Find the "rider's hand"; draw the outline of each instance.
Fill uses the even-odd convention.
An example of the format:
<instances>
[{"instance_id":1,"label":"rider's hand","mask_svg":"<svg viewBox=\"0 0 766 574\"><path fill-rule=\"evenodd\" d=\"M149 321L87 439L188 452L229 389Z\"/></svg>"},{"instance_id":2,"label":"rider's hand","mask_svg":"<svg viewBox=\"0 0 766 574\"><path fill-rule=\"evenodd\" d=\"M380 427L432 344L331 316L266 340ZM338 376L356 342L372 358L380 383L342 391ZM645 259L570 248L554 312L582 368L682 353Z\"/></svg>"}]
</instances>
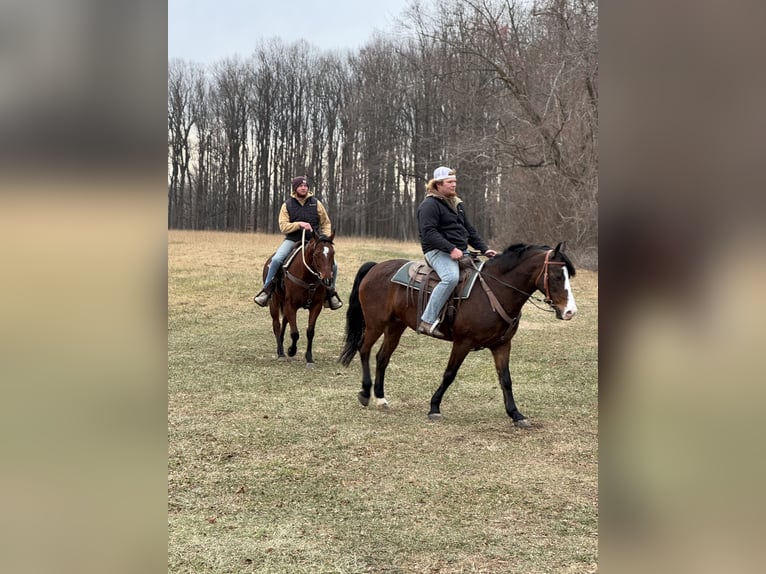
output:
<instances>
[{"instance_id":1,"label":"rider's hand","mask_svg":"<svg viewBox=\"0 0 766 574\"><path fill-rule=\"evenodd\" d=\"M457 248L453 248L453 249L450 253L451 260L452 259L457 261L463 257L463 251Z\"/></svg>"},{"instance_id":2,"label":"rider's hand","mask_svg":"<svg viewBox=\"0 0 766 574\"><path fill-rule=\"evenodd\" d=\"M313 231L311 224L307 222L299 222L299 226L303 229L304 229L308 231Z\"/></svg>"},{"instance_id":3,"label":"rider's hand","mask_svg":"<svg viewBox=\"0 0 766 574\"><path fill-rule=\"evenodd\" d=\"M497 255L497 253L495 250L491 249L487 249L484 253L485 256L488 257L493 257Z\"/></svg>"}]
</instances>

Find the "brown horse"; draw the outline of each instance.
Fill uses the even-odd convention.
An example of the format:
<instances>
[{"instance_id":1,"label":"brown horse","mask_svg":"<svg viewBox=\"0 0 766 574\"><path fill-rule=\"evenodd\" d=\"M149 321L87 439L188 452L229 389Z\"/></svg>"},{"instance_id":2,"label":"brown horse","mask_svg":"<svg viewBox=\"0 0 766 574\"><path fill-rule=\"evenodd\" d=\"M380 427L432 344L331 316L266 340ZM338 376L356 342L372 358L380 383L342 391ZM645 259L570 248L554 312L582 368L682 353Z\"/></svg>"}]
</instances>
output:
<instances>
[{"instance_id":1,"label":"brown horse","mask_svg":"<svg viewBox=\"0 0 766 574\"><path fill-rule=\"evenodd\" d=\"M513 395L509 364L511 340L517 331L522 308L535 291L540 291L558 319L570 320L577 311L569 280L575 275L575 269L559 245L554 249L540 245L515 244L489 260L478 270L478 280L467 298L451 300L458 303L452 319L439 324L447 339L452 341L452 350L440 385L431 398L429 419L441 420L440 405L443 395L452 382L469 351L487 348L491 351L503 393L506 412L518 427L532 426L517 408ZM384 391L385 369L406 328L416 329L419 321L418 309L409 287L390 280L407 261L399 259L377 263L369 262L362 265L356 275L347 311L345 345L339 361L347 367L358 350L362 367L362 389L357 397L363 406L368 406L372 384L369 361L372 347L382 334L384 339L377 353L374 392L379 406L387 407Z\"/></svg>"},{"instance_id":2,"label":"brown horse","mask_svg":"<svg viewBox=\"0 0 766 574\"><path fill-rule=\"evenodd\" d=\"M277 356L281 359L285 358L284 347L284 337L287 325L290 325L291 344L286 353L291 357L297 353L297 343L300 337L296 319L298 309L307 309L309 313L308 323L306 332L307 346L305 357L308 368L314 366L312 348L316 322L325 302L327 290L332 284L334 260L334 232L329 236L322 236L315 231L309 242L299 242L298 252L288 258L289 263L282 268L274 279L276 287L269 303L273 329L277 345ZM268 271L271 256L266 262L263 269L264 282Z\"/></svg>"}]
</instances>

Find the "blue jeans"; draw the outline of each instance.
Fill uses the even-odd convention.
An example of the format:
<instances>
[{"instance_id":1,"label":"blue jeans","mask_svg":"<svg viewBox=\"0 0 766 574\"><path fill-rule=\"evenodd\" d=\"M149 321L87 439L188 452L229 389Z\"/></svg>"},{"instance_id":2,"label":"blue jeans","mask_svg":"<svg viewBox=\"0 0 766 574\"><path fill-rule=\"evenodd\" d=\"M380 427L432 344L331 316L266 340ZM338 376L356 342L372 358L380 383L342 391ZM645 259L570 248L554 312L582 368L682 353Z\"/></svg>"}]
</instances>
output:
<instances>
[{"instance_id":1,"label":"blue jeans","mask_svg":"<svg viewBox=\"0 0 766 574\"><path fill-rule=\"evenodd\" d=\"M264 281L264 290L271 283L280 268L292 250L299 242L285 239L276 251L271 260L266 279Z\"/></svg>"},{"instance_id":2,"label":"blue jeans","mask_svg":"<svg viewBox=\"0 0 766 574\"><path fill-rule=\"evenodd\" d=\"M295 246L299 244L299 241L293 241L285 239L273 256L264 283L264 289L272 282L279 269L280 268ZM333 276L331 289L334 290L337 276L337 264L333 261Z\"/></svg>"},{"instance_id":3,"label":"blue jeans","mask_svg":"<svg viewBox=\"0 0 766 574\"><path fill-rule=\"evenodd\" d=\"M452 259L448 253L438 250L432 250L424 254L427 262L436 272L441 280L434 288L427 305L421 317L421 320L430 324L435 323L459 280L459 266L458 262Z\"/></svg>"}]
</instances>

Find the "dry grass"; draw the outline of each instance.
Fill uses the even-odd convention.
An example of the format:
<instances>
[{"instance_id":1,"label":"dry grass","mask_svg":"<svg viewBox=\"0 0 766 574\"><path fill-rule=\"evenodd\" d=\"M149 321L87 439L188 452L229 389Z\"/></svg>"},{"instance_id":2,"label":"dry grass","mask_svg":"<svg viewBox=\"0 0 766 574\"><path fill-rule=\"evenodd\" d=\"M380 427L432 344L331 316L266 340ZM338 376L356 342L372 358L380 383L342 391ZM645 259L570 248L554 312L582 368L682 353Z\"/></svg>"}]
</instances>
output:
<instances>
[{"instance_id":1,"label":"dry grass","mask_svg":"<svg viewBox=\"0 0 766 574\"><path fill-rule=\"evenodd\" d=\"M449 344L407 332L392 359L387 379L388 412L359 406L356 396L361 380L358 357L345 369L338 362L344 332L345 310L321 312L314 344L315 369L307 369L303 361L305 332L295 359L277 361L269 314L251 301L260 286L261 266L280 241L279 236L170 231L169 236L168 324L169 370L168 456L169 572L358 573L461 572L585 573L597 570L597 275L581 270L573 282L580 311L568 324L528 305L514 343L511 368L517 404L535 426L530 430L515 429L506 415L489 351L470 354L442 403L444 422L427 422L428 402L439 382L449 351ZM339 292L346 302L356 270L363 261L420 257L418 244L340 238L335 242L340 270ZM299 324L305 330L305 314L299 314Z\"/></svg>"}]
</instances>

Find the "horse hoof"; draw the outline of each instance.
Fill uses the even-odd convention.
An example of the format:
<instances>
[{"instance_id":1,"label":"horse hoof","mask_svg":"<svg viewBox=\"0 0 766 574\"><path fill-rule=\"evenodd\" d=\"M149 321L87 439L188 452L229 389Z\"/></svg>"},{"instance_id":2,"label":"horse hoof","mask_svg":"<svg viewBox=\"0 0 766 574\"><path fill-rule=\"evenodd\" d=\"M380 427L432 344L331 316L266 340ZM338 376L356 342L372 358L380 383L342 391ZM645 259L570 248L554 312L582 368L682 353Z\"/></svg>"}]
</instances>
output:
<instances>
[{"instance_id":1,"label":"horse hoof","mask_svg":"<svg viewBox=\"0 0 766 574\"><path fill-rule=\"evenodd\" d=\"M358 393L358 399L362 406L367 407L369 403L369 397L365 397L362 392Z\"/></svg>"},{"instance_id":2,"label":"horse hoof","mask_svg":"<svg viewBox=\"0 0 766 574\"><path fill-rule=\"evenodd\" d=\"M440 421L443 419L443 415L440 413L429 413L428 417L430 421Z\"/></svg>"},{"instance_id":3,"label":"horse hoof","mask_svg":"<svg viewBox=\"0 0 766 574\"><path fill-rule=\"evenodd\" d=\"M282 355L278 355L277 358L280 361L286 361L287 359L287 358L283 353Z\"/></svg>"},{"instance_id":4,"label":"horse hoof","mask_svg":"<svg viewBox=\"0 0 766 574\"><path fill-rule=\"evenodd\" d=\"M528 429L532 427L531 423L526 419L522 419L514 421L514 425L519 428L524 428Z\"/></svg>"},{"instance_id":5,"label":"horse hoof","mask_svg":"<svg viewBox=\"0 0 766 574\"><path fill-rule=\"evenodd\" d=\"M306 365L307 368L309 369L313 369L315 367L315 363L311 362L307 362Z\"/></svg>"},{"instance_id":6,"label":"horse hoof","mask_svg":"<svg viewBox=\"0 0 766 574\"><path fill-rule=\"evenodd\" d=\"M297 349L288 349L288 353L287 353L289 357L293 357L296 355Z\"/></svg>"},{"instance_id":7,"label":"horse hoof","mask_svg":"<svg viewBox=\"0 0 766 574\"><path fill-rule=\"evenodd\" d=\"M377 408L384 410L388 410L390 407L388 401L384 398L380 398L376 399Z\"/></svg>"}]
</instances>

